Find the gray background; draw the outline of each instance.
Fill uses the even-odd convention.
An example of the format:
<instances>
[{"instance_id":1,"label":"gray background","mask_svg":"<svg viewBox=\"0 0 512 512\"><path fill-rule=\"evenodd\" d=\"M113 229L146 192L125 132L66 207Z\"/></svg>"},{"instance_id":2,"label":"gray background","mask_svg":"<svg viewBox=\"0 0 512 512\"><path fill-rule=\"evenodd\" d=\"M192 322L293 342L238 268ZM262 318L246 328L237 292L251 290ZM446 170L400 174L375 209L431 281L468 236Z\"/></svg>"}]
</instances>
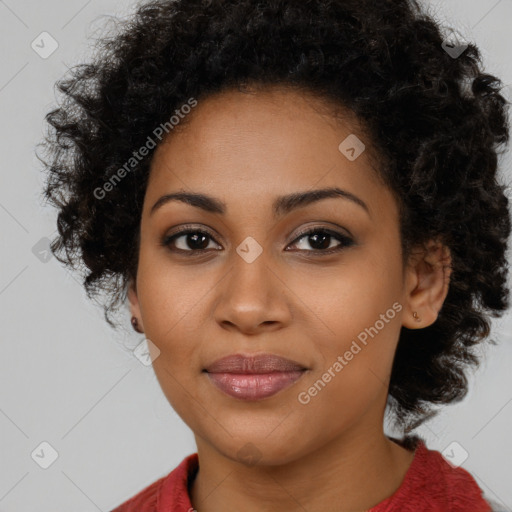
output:
<instances>
[{"instance_id":1,"label":"gray background","mask_svg":"<svg viewBox=\"0 0 512 512\"><path fill-rule=\"evenodd\" d=\"M0 371L0 511L108 511L175 467L185 456L195 451L193 435L167 403L151 367L143 366L129 350L145 338L133 332L126 314L126 331L115 333L105 324L101 309L88 301L78 281L53 258L45 259L45 238L52 238L56 228L54 210L40 205L42 175L34 151L43 134L44 116L54 104L53 84L72 66L88 56L88 38L96 35L105 22L99 15L127 15L135 3L109 0L28 1L0 0L1 59L0 78L1 137L0 238L0 312L1 316ZM470 392L463 402L445 408L441 415L418 429L430 448L444 451L454 440L470 454L461 466L470 471L487 495L512 511L512 444L509 436L512 417L512 336L512 318L510 314L494 324L494 332L503 343L486 351L480 368L470 379ZM487 69L508 84L505 94L512 100L512 67L510 59L512 47L512 0L448 0L426 4L442 23L454 27L480 47ZM30 46L34 39L41 49L51 49L49 36L39 36L46 31L59 43L55 53L44 59ZM47 461L50 451L36 450L44 440L56 450L59 458L45 470L34 460ZM512 163L509 151L502 160L506 183L511 183Z\"/></svg>"}]
</instances>

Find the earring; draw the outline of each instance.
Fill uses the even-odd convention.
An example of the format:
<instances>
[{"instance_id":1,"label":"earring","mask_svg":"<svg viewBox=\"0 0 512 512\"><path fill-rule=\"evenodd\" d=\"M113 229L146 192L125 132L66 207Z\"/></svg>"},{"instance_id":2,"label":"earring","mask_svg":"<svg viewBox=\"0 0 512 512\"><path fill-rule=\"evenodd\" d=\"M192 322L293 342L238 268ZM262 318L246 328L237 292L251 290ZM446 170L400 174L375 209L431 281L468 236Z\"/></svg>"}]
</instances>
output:
<instances>
[{"instance_id":1,"label":"earring","mask_svg":"<svg viewBox=\"0 0 512 512\"><path fill-rule=\"evenodd\" d=\"M139 333L141 333L144 331L141 331L138 325L138 322L136 317L134 316L132 316L131 321L132 326L135 331Z\"/></svg>"},{"instance_id":2,"label":"earring","mask_svg":"<svg viewBox=\"0 0 512 512\"><path fill-rule=\"evenodd\" d=\"M420 322L418 321L421 321L421 318L419 317L417 312L415 310L413 313L413 317L416 321Z\"/></svg>"}]
</instances>

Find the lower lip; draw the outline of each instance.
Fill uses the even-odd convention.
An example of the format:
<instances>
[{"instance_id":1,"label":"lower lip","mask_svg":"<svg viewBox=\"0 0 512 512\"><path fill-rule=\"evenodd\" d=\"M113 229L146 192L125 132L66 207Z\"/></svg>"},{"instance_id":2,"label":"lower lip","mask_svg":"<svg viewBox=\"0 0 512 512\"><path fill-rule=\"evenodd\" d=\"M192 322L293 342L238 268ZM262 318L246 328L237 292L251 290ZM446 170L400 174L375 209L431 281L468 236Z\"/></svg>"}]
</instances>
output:
<instances>
[{"instance_id":1,"label":"lower lip","mask_svg":"<svg viewBox=\"0 0 512 512\"><path fill-rule=\"evenodd\" d=\"M208 377L212 381L214 385L229 396L243 400L257 400L272 396L296 382L305 372L303 371L289 371L285 372L277 372L262 374L244 374L222 373L207 373Z\"/></svg>"}]
</instances>

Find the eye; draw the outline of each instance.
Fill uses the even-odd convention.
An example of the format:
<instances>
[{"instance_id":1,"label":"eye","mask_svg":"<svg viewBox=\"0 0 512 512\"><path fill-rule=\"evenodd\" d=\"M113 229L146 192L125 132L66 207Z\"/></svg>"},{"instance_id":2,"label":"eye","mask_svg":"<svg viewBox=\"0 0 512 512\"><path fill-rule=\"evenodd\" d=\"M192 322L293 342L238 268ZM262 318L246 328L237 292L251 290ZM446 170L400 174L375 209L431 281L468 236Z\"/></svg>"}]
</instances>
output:
<instances>
[{"instance_id":1,"label":"eye","mask_svg":"<svg viewBox=\"0 0 512 512\"><path fill-rule=\"evenodd\" d=\"M303 247L298 250L325 255L337 252L354 245L354 241L346 235L324 228L311 228L299 234L291 246L302 244ZM214 242L213 236L207 231L196 229L198 228L188 227L171 235L165 236L161 244L166 247L171 251L177 253L189 253L188 255L198 254L210 250L221 250L210 245ZM312 246L312 250L307 249L306 245ZM337 240L338 244L332 244Z\"/></svg>"},{"instance_id":2,"label":"eye","mask_svg":"<svg viewBox=\"0 0 512 512\"><path fill-rule=\"evenodd\" d=\"M200 252L208 250L209 248L208 240L213 240L213 237L208 232L191 228L186 228L172 235L163 238L162 245L169 248L173 252Z\"/></svg>"},{"instance_id":3,"label":"eye","mask_svg":"<svg viewBox=\"0 0 512 512\"><path fill-rule=\"evenodd\" d=\"M292 245L296 245L298 241L305 239L306 241L301 245L305 246L309 244L310 247L314 247L312 251L306 249L306 252L310 252L326 254L330 254L341 250L354 244L354 241L349 237L343 234L323 228L312 228L303 232L302 232ZM340 243L333 246L332 242L337 239Z\"/></svg>"}]
</instances>

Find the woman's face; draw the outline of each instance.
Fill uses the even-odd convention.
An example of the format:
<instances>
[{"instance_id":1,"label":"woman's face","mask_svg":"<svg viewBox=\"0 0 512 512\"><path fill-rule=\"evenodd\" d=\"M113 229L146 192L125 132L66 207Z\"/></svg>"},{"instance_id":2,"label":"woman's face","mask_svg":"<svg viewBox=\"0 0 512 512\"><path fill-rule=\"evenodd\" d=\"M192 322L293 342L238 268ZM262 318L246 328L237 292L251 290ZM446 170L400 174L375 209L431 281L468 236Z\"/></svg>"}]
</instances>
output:
<instances>
[{"instance_id":1,"label":"woman's face","mask_svg":"<svg viewBox=\"0 0 512 512\"><path fill-rule=\"evenodd\" d=\"M227 91L198 103L181 131L174 131L155 151L142 213L140 253L136 293L130 292L133 313L137 316L146 336L161 351L152 364L167 399L203 444L232 459L260 459L262 463L275 464L289 462L342 439L347 440L381 433L390 373L407 300L400 245L398 209L391 193L377 178L368 158L369 142L349 117L342 125L323 113L316 98L276 88L254 94ZM235 353L244 356L268 354L292 360L303 370L267 373L280 367L251 368L267 376L254 376L214 373L213 362ZM189 204L184 200L163 201L152 209L162 196L175 193L205 195L210 199ZM310 195L315 190L336 188L344 192L327 197ZM186 228L194 232L175 237L164 246L164 240ZM304 194L307 200L290 200L287 196ZM232 395L217 387L216 382L232 390ZM222 214L211 206L222 204ZM310 236L302 232L315 228Z\"/></svg>"}]
</instances>

